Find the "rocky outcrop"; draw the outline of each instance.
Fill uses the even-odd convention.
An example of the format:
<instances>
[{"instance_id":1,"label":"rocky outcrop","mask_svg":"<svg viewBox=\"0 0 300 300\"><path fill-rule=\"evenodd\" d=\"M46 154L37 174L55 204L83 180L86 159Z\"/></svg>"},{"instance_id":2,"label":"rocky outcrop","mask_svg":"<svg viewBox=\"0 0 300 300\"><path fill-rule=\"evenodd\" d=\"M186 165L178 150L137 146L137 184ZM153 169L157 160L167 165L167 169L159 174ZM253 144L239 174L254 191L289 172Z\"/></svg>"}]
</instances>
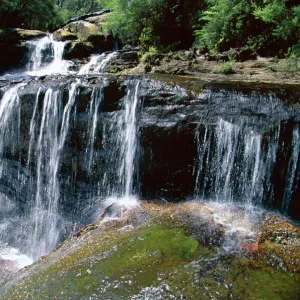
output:
<instances>
[{"instance_id":1,"label":"rocky outcrop","mask_svg":"<svg viewBox=\"0 0 300 300\"><path fill-rule=\"evenodd\" d=\"M18 68L22 67L22 63L26 63L26 56L28 53L28 49L26 45L26 41L34 39L40 38L46 35L47 33L36 30L31 30L16 28L14 29L8 29L0 33L0 73L4 72L4 71L18 67Z\"/></svg>"},{"instance_id":2,"label":"rocky outcrop","mask_svg":"<svg viewBox=\"0 0 300 300\"><path fill-rule=\"evenodd\" d=\"M127 51L118 51L115 58L110 62L106 69L106 72L111 73L121 73L136 67L138 65L139 61L138 54L138 50L136 49L131 49Z\"/></svg>"},{"instance_id":3,"label":"rocky outcrop","mask_svg":"<svg viewBox=\"0 0 300 300\"><path fill-rule=\"evenodd\" d=\"M139 148L136 155L136 169L134 189L143 199L159 198L176 201L200 195L199 190L203 193L201 197L214 198L228 188L233 201L255 201L268 207L278 209L294 217L299 219L299 186L296 181L299 170L293 168L297 163L297 129L300 121L298 103L299 90L295 89L286 90L263 88L251 92L247 87L237 89L231 86L203 88L203 83L183 80L165 77L166 82L136 77L90 77L81 81L69 131L61 160L61 182L62 192L66 195L62 204L66 210L73 209L71 203L81 195L92 198L97 194L98 182L105 182L105 171L109 173L111 182L117 181L114 164L118 162L109 158L114 153L118 157L118 142L107 137L118 137L117 119L122 119L127 92L139 81L139 109L137 113ZM42 83L33 81L19 91L21 107L21 130L18 143L11 148L14 152L6 150L6 157L11 160L11 176L4 177L6 194L22 183L15 182L21 176L15 176L13 170L17 170L15 161L20 161L24 167L22 178L26 176L26 163L28 156L30 124L36 100L36 94L41 86L40 99L42 103L46 89L55 86L66 103L69 87L75 79L69 78L62 84L59 79L44 78ZM103 87L103 96L99 111L95 143L93 150L93 162L92 171L87 169L87 156L91 114L90 107L94 90ZM236 167L228 175L232 181L231 186L221 185L226 182L220 168L220 149L231 149L232 161ZM247 166L258 168L263 176L253 183L247 172L238 172ZM31 194L23 183L24 189L21 194L22 202ZM274 164L269 153L275 153L279 160ZM214 149L209 155L210 162L206 165L207 150ZM214 188L210 187L219 177L220 182ZM256 189L250 192L250 183L255 184ZM291 178L295 178L294 182L287 182ZM285 196L291 199L284 201ZM72 180L66 180L70 175ZM255 162L259 157L260 163ZM291 195L286 193L290 190ZM78 210L80 214L80 204Z\"/></svg>"},{"instance_id":4,"label":"rocky outcrop","mask_svg":"<svg viewBox=\"0 0 300 300\"><path fill-rule=\"evenodd\" d=\"M245 235L257 230L254 220L248 219L249 213L236 207L216 206L204 203L166 204L144 203L137 204L134 209L118 205L120 213L114 219L102 217L84 228L60 245L56 250L41 258L34 264L21 271L0 287L0 299L12 299L37 298L42 293L44 299L96 298L157 299L170 299L178 297L188 299L225 299L229 298L240 299L298 299L300 290L299 261L295 260L289 265L291 261L284 245L276 241L271 245L264 239L257 254L253 255L243 250L227 251L226 242L231 237L231 245L238 244L246 239ZM285 222L288 226L284 230L292 236L295 225ZM285 256L272 252L275 248L277 253L286 252ZM231 226L238 223L233 234ZM109 206L106 217L110 217ZM241 242L237 237L244 235ZM258 226L263 231L261 222ZM241 227L248 223L248 228ZM277 217L281 223L283 218Z\"/></svg>"},{"instance_id":5,"label":"rocky outcrop","mask_svg":"<svg viewBox=\"0 0 300 300\"><path fill-rule=\"evenodd\" d=\"M89 57L92 53L96 53L108 51L114 50L113 49L114 38L111 32L105 30L103 27L106 18L109 11L105 10L105 11L97 13L87 15L76 18L71 20L57 30L53 32L53 38L58 41L68 41L64 58L67 59L82 58Z\"/></svg>"}]
</instances>

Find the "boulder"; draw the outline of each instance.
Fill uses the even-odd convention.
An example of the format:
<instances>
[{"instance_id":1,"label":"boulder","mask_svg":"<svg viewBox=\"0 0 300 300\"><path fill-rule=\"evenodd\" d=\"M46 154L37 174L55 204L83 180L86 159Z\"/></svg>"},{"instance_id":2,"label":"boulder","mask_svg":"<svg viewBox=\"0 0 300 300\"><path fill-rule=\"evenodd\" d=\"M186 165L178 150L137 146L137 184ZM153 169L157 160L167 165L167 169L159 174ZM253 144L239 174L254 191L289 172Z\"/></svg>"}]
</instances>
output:
<instances>
[{"instance_id":1,"label":"boulder","mask_svg":"<svg viewBox=\"0 0 300 300\"><path fill-rule=\"evenodd\" d=\"M28 53L28 49L26 45L26 41L33 39L41 38L47 34L47 33L41 31L35 30L30 30L17 28L8 29L0 32L0 73L5 72L10 69L22 66L22 63Z\"/></svg>"},{"instance_id":2,"label":"boulder","mask_svg":"<svg viewBox=\"0 0 300 300\"><path fill-rule=\"evenodd\" d=\"M54 32L53 35L54 39L58 41L74 41L74 43L70 43L68 46L71 52L79 53L79 57L75 54L70 54L67 48L66 59L79 58L88 57L91 53L95 53L109 51L113 50L114 41L114 37L110 31L105 31L102 26L103 25L104 17L103 15L99 16L92 16L85 20L79 20L71 22L62 27ZM87 48L88 50L84 56L80 49ZM73 51L74 46L75 50Z\"/></svg>"},{"instance_id":3,"label":"boulder","mask_svg":"<svg viewBox=\"0 0 300 300\"><path fill-rule=\"evenodd\" d=\"M91 43L87 42L77 41L73 41L68 43L67 43L65 48L64 59L70 60L71 59L79 58L79 59L87 57L91 55L94 51L94 49Z\"/></svg>"},{"instance_id":4,"label":"boulder","mask_svg":"<svg viewBox=\"0 0 300 300\"><path fill-rule=\"evenodd\" d=\"M1 34L1 41L12 44L21 44L22 42L43 37L47 35L47 34L48 33L37 30L33 30L17 28L10 28L12 29L8 29Z\"/></svg>"},{"instance_id":5,"label":"boulder","mask_svg":"<svg viewBox=\"0 0 300 300\"><path fill-rule=\"evenodd\" d=\"M125 52L120 55L120 58L123 60L131 60L135 61L138 60L138 52L136 51L127 51L129 52Z\"/></svg>"},{"instance_id":6,"label":"boulder","mask_svg":"<svg viewBox=\"0 0 300 300\"><path fill-rule=\"evenodd\" d=\"M77 35L76 35L72 33L67 30L63 29L60 29L56 31L53 34L53 36L54 40L58 41L62 41L75 40L77 39Z\"/></svg>"}]
</instances>

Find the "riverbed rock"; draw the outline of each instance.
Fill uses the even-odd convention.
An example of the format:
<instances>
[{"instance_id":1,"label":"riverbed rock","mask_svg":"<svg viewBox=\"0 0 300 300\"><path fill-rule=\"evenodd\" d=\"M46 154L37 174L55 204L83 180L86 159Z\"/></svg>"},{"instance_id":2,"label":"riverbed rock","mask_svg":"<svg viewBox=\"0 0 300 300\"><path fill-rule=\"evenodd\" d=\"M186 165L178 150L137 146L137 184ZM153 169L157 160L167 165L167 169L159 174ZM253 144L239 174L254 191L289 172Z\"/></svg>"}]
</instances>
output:
<instances>
[{"instance_id":1,"label":"riverbed rock","mask_svg":"<svg viewBox=\"0 0 300 300\"><path fill-rule=\"evenodd\" d=\"M215 246L199 242L189 231L191 223L183 220L190 214L198 214L192 222L207 222L214 226L218 226L212 215L207 215L209 208L205 208L206 204L201 203L171 204L148 203L144 202L134 209L128 210L121 218L115 219L102 218L86 227L63 243L55 250L41 258L33 265L21 271L0 287L0 299L12 299L37 298L42 292L44 300L57 297L61 299L94 297L93 298L119 297L134 299L143 299L147 297L151 299L170 299L178 297L189 299L224 299L230 297L236 299L298 299L300 278L295 271L283 270L269 263L266 255L250 255L242 251L227 253ZM202 230L199 226L196 234L201 235ZM235 209L231 214L235 220Z\"/></svg>"},{"instance_id":2,"label":"riverbed rock","mask_svg":"<svg viewBox=\"0 0 300 300\"><path fill-rule=\"evenodd\" d=\"M262 234L261 240L259 244L259 253L267 260L269 264L274 266L285 271L291 271L300 274L300 228L296 225L287 220L280 216L274 215L267 215L262 222L261 234Z\"/></svg>"},{"instance_id":3,"label":"riverbed rock","mask_svg":"<svg viewBox=\"0 0 300 300\"><path fill-rule=\"evenodd\" d=\"M117 73L126 72L126 70L134 68L138 65L139 61L138 56L138 50L134 49L130 49L129 51L118 51L116 57L111 61L107 67L107 72L110 73Z\"/></svg>"}]
</instances>

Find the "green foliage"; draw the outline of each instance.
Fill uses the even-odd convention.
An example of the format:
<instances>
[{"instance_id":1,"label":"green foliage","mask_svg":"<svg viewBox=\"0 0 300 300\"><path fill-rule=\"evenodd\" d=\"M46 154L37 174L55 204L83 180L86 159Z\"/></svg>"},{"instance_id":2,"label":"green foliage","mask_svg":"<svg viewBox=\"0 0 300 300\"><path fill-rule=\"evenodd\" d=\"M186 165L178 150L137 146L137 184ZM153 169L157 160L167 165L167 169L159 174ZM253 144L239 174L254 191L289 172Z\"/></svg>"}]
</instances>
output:
<instances>
[{"instance_id":1,"label":"green foliage","mask_svg":"<svg viewBox=\"0 0 300 300\"><path fill-rule=\"evenodd\" d=\"M263 5L259 6L254 4L254 9L253 13L256 18L260 19L266 23L270 23L274 25L272 33L275 36L286 40L290 38L290 36L299 31L300 24L299 19L300 21L300 5L291 7L288 7L287 5L289 1L287 0L279 0L273 1L269 0L265 0Z\"/></svg>"},{"instance_id":2,"label":"green foliage","mask_svg":"<svg viewBox=\"0 0 300 300\"><path fill-rule=\"evenodd\" d=\"M56 4L60 9L60 13L64 21L76 16L83 15L89 13L94 12L103 8L103 5L97 0L55 0Z\"/></svg>"},{"instance_id":3,"label":"green foliage","mask_svg":"<svg viewBox=\"0 0 300 300\"><path fill-rule=\"evenodd\" d=\"M289 0L258 0L254 1L242 0L207 0L208 8L202 13L198 24L204 23L203 27L196 31L196 45L204 47L211 51L222 51L237 47L260 52L263 55L273 55L278 54L282 56L287 52L290 47L295 47L300 37L300 6L297 1Z\"/></svg>"},{"instance_id":4,"label":"green foliage","mask_svg":"<svg viewBox=\"0 0 300 300\"><path fill-rule=\"evenodd\" d=\"M220 66L220 72L226 75L233 74L235 73L235 70L234 70L232 62L226 62Z\"/></svg>"},{"instance_id":5,"label":"green foliage","mask_svg":"<svg viewBox=\"0 0 300 300\"><path fill-rule=\"evenodd\" d=\"M56 6L54 0L30 0L32 1L24 0L0 0L0 26L5 28L10 27L19 27L35 29L45 29L53 27L60 23L61 21L60 15Z\"/></svg>"},{"instance_id":6,"label":"green foliage","mask_svg":"<svg viewBox=\"0 0 300 300\"><path fill-rule=\"evenodd\" d=\"M140 42L144 52L149 50L150 45L162 49L167 46L175 48L183 48L192 45L192 37L194 17L198 14L198 8L202 7L204 1L162 0L134 0L130 1L124 0L103 0L102 3L113 11L108 20L107 25L107 29L111 30L125 43L131 43L135 44Z\"/></svg>"}]
</instances>

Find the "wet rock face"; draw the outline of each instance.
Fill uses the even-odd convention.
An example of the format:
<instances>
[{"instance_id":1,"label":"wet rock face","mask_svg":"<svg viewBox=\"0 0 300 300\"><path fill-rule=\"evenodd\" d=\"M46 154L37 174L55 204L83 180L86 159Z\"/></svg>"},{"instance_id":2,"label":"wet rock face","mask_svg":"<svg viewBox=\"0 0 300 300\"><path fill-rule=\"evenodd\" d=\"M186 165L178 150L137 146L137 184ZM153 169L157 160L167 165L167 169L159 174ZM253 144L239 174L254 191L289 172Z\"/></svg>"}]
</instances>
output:
<instances>
[{"instance_id":1,"label":"wet rock face","mask_svg":"<svg viewBox=\"0 0 300 300\"><path fill-rule=\"evenodd\" d=\"M264 236L268 230L266 226L274 222L279 226L276 230L285 230L290 236L296 230L295 225L278 217L267 215L263 221L251 218L249 213L239 208L201 203L167 204L167 205L142 202L132 210L122 206L123 212L118 220L102 218L80 230L76 235L67 240L54 251L43 257L34 264L21 271L0 287L0 299L22 299L26 297L37 298L42 292L45 299L52 299L57 297L61 299L80 298L108 298L143 299L147 297L151 299L174 299L178 297L189 299L231 298L236 299L298 299L300 276L296 260L292 269L288 267L289 259L281 254L286 251L285 245L278 242L270 244L266 236L261 240L258 252L254 255L239 247L240 241L232 235L233 250L225 252L226 236L239 232L243 242L246 240L245 234L251 234L254 240L260 230Z\"/></svg>"},{"instance_id":2,"label":"wet rock face","mask_svg":"<svg viewBox=\"0 0 300 300\"><path fill-rule=\"evenodd\" d=\"M138 65L139 61L138 56L138 50L131 49L127 51L118 51L116 56L109 64L106 69L108 70L105 70L109 73L116 73L128 70L134 68Z\"/></svg>"},{"instance_id":3,"label":"wet rock face","mask_svg":"<svg viewBox=\"0 0 300 300\"><path fill-rule=\"evenodd\" d=\"M10 69L22 67L22 65L26 63L26 59L29 51L26 45L26 41L34 39L40 38L46 35L47 33L36 30L29 30L23 29L16 28L12 29L8 29L4 32L0 34L0 74Z\"/></svg>"},{"instance_id":4,"label":"wet rock face","mask_svg":"<svg viewBox=\"0 0 300 300\"><path fill-rule=\"evenodd\" d=\"M93 47L90 43L81 41L71 41L73 42L68 42L65 48L64 55L64 59L69 60L78 58L81 59L90 56L93 52Z\"/></svg>"},{"instance_id":5,"label":"wet rock face","mask_svg":"<svg viewBox=\"0 0 300 300\"><path fill-rule=\"evenodd\" d=\"M116 130L116 126L124 111L124 100L127 96L130 85L140 82L138 94L139 103L136 115L137 121L137 150L135 156L134 192L142 199L152 199L157 198L170 201L181 201L188 198L217 199L232 197L232 201L244 203L250 201L254 204L263 205L271 209L277 209L295 218L299 218L299 186L298 179L299 167L298 145L299 111L296 100L290 96L298 93L279 90L259 89L255 90L243 89L237 90L232 87L217 87L203 88L200 93L183 88L179 85L149 79L132 77L107 77L103 78L92 77L83 81L78 87L78 94L71 113L69 129L61 159L59 177L62 195L61 205L65 211L74 211L74 203L81 203L75 208L80 215L80 208L86 201L98 195L99 182L114 182L118 180L112 156L121 147L113 141L119 134ZM21 183L24 178L30 178L32 172L26 169L30 136L30 125L36 101L37 92L41 86L36 121L40 124L45 93L48 88L52 88L61 94L63 107L67 104L70 84L75 79L69 78L63 83L58 79L46 77L43 82L32 81L19 91L20 99L20 132L4 148L11 172L1 179L1 191L11 197L19 189L18 200L24 204L32 199L33 191L27 190L28 186ZM89 143L94 109L90 105L96 89L101 91L102 99L98 107L92 163L89 167L87 163L91 147ZM17 171L22 170L23 178L16 176ZM251 176L256 169L260 176ZM35 134L38 136L39 124ZM33 159L31 168L35 168Z\"/></svg>"}]
</instances>

